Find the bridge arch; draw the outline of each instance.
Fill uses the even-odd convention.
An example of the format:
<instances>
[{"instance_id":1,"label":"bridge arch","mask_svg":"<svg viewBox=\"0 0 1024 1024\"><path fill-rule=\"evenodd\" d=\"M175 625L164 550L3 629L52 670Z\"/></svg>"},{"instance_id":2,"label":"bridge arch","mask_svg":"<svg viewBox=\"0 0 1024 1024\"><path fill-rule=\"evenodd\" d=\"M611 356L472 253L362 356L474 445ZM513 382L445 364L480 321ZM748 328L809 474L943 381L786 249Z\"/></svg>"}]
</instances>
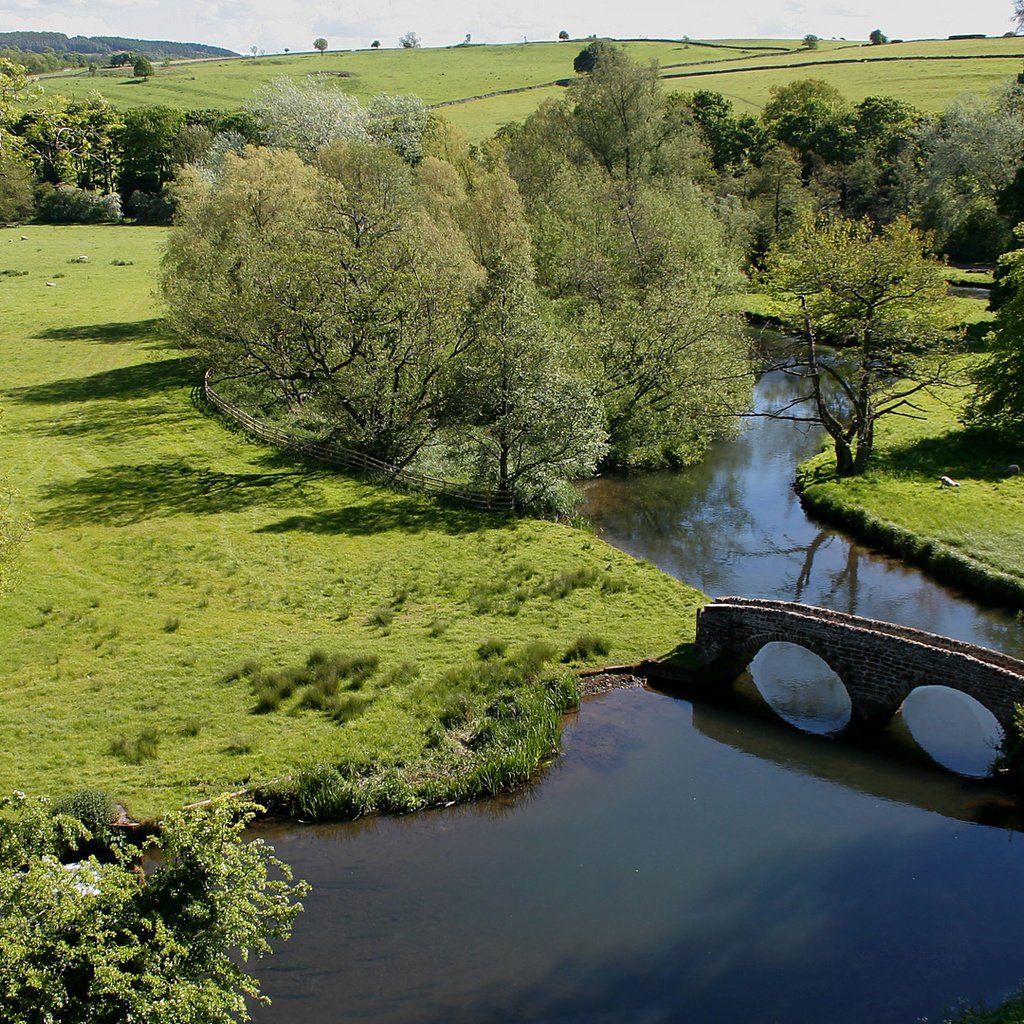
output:
<instances>
[{"instance_id":1,"label":"bridge arch","mask_svg":"<svg viewBox=\"0 0 1024 1024\"><path fill-rule=\"evenodd\" d=\"M848 690L852 706L850 729L886 726L916 686L941 684L972 697L991 712L1006 732L1013 721L1015 704L1024 704L1024 662L991 650L911 628L795 603L730 597L711 602L698 613L696 648L701 665L698 671L708 682L731 682L765 644L775 641L794 643L813 652L834 670Z\"/></svg>"}]
</instances>

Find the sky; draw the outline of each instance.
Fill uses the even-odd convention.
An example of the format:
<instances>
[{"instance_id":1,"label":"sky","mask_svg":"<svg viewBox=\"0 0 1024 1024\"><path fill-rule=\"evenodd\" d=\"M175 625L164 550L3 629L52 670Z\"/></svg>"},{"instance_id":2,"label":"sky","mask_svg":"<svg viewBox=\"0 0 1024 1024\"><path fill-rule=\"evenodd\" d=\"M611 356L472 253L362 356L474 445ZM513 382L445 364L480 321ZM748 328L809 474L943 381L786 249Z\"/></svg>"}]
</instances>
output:
<instances>
[{"instance_id":1,"label":"sky","mask_svg":"<svg viewBox=\"0 0 1024 1024\"><path fill-rule=\"evenodd\" d=\"M425 47L461 43L469 33L473 42L490 43L551 40L564 28L575 39L593 34L618 38L799 38L810 32L824 38L864 39L876 27L892 38L942 38L955 33L983 33L996 37L1011 29L1012 0L977 0L970 4L936 3L932 0L766 0L733 0L728 5L691 0L555 0L546 3L486 4L471 0L311 0L0 0L0 31L43 30L88 35L111 35L208 43L247 53L253 45L269 52L310 50L315 37L327 37L331 49L366 47L374 39L391 48L405 32L416 32Z\"/></svg>"}]
</instances>

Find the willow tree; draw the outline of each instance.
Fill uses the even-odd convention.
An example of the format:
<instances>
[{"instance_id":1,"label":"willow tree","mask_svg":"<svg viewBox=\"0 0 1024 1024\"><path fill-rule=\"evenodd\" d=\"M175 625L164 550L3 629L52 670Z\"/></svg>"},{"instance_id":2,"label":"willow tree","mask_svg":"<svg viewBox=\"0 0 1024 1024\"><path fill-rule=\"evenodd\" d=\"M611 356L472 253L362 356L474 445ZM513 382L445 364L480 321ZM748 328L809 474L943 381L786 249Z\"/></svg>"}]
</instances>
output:
<instances>
[{"instance_id":1,"label":"willow tree","mask_svg":"<svg viewBox=\"0 0 1024 1024\"><path fill-rule=\"evenodd\" d=\"M351 143L322 152L316 169L289 152L249 149L240 156L228 155L216 184L194 177L183 194L178 224L170 239L162 284L173 321L206 365L222 378L243 379L267 400L320 423L340 440L401 466L406 464L434 434L434 413L446 363L457 357L463 344L462 324L469 293L480 274L460 235L429 213L410 167L385 147Z\"/></svg>"},{"instance_id":2,"label":"willow tree","mask_svg":"<svg viewBox=\"0 0 1024 1024\"><path fill-rule=\"evenodd\" d=\"M942 264L927 255L927 238L901 218L877 231L869 221L837 220L820 226L807 221L783 248L773 247L766 260L765 282L783 304L791 329L798 333L799 343L775 364L802 382L801 393L784 408L769 412L775 418L821 424L833 442L838 476L863 474L874 450L876 424L884 415L924 418L923 408L914 401L926 389L950 381L956 374L949 358L956 348L947 326L953 321ZM821 343L837 343L845 348L838 358Z\"/></svg>"}]
</instances>

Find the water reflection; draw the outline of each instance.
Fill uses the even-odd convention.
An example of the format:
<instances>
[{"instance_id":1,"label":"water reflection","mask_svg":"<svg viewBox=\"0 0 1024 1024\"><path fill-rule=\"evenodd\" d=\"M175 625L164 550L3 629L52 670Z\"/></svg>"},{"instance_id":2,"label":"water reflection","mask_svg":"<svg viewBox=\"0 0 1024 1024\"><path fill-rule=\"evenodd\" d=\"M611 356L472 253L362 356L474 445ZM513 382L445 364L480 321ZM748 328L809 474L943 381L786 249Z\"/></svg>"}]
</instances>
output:
<instances>
[{"instance_id":1,"label":"water reflection","mask_svg":"<svg viewBox=\"0 0 1024 1024\"><path fill-rule=\"evenodd\" d=\"M1004 733L992 713L973 698L949 687L936 685L918 687L905 699L900 714L911 736L936 762L960 774L975 777L983 777L991 773Z\"/></svg>"},{"instance_id":2,"label":"water reflection","mask_svg":"<svg viewBox=\"0 0 1024 1024\"><path fill-rule=\"evenodd\" d=\"M852 708L850 697L841 680L821 657L798 645L787 642L772 642L762 647L751 663L747 671L760 695L781 719L806 732L825 735L838 732L849 724Z\"/></svg>"}]
</instances>

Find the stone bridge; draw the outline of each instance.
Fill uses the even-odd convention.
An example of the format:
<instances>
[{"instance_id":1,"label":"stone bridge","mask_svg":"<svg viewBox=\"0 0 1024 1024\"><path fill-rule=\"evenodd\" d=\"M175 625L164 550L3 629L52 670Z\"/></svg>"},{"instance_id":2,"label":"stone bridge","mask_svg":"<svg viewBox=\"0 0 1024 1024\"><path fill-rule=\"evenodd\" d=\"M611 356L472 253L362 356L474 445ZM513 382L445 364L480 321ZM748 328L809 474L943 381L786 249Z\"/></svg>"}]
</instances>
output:
<instances>
[{"instance_id":1,"label":"stone bridge","mask_svg":"<svg viewBox=\"0 0 1024 1024\"><path fill-rule=\"evenodd\" d=\"M797 603L726 597L708 604L698 612L696 650L702 664L698 674L710 681L733 681L765 644L778 641L800 645L822 658L837 674L849 692L852 708L849 729L885 726L915 687L940 684L967 694L989 709L1006 732L1013 719L1015 705L1024 704L1024 662L985 648L911 628Z\"/></svg>"}]
</instances>

